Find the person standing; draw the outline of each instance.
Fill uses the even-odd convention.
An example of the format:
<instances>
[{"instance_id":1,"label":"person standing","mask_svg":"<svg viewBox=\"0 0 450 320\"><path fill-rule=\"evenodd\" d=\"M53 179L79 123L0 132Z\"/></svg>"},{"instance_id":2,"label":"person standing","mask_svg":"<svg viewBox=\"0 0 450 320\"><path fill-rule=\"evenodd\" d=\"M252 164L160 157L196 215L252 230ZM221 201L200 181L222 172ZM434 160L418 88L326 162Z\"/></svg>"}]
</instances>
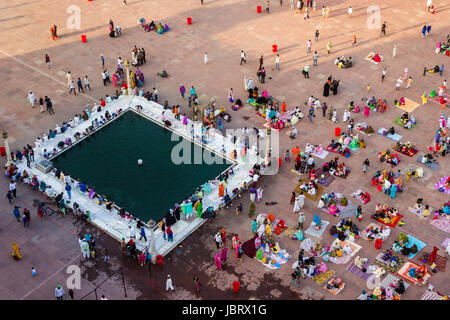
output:
<instances>
[{"instance_id":1,"label":"person standing","mask_svg":"<svg viewBox=\"0 0 450 320\"><path fill-rule=\"evenodd\" d=\"M158 100L158 91L154 86L153 89L153 93L154 101L157 102Z\"/></svg>"},{"instance_id":2,"label":"person standing","mask_svg":"<svg viewBox=\"0 0 450 320\"><path fill-rule=\"evenodd\" d=\"M92 90L90 86L90 83L88 79L87 75L85 75L84 80L84 90L87 86L91 92Z\"/></svg>"},{"instance_id":3,"label":"person standing","mask_svg":"<svg viewBox=\"0 0 450 320\"><path fill-rule=\"evenodd\" d=\"M260 62L259 69L261 69L263 64L264 58L263 60L263 55L260 56L259 64Z\"/></svg>"},{"instance_id":4,"label":"person standing","mask_svg":"<svg viewBox=\"0 0 450 320\"><path fill-rule=\"evenodd\" d=\"M441 77L444 69L444 64L442 64L439 71L440 75Z\"/></svg>"},{"instance_id":5,"label":"person standing","mask_svg":"<svg viewBox=\"0 0 450 320\"><path fill-rule=\"evenodd\" d=\"M243 49L241 49L241 56L240 65L242 65L242 63L246 64L246 55Z\"/></svg>"},{"instance_id":6,"label":"person standing","mask_svg":"<svg viewBox=\"0 0 450 320\"><path fill-rule=\"evenodd\" d=\"M75 95L76 95L76 91L74 85L73 80L70 80L70 84L69 85L70 89L69 94L73 92L74 94Z\"/></svg>"},{"instance_id":7,"label":"person standing","mask_svg":"<svg viewBox=\"0 0 450 320\"><path fill-rule=\"evenodd\" d=\"M179 90L181 95L183 99L185 98L185 94L186 90L183 84L180 84Z\"/></svg>"},{"instance_id":8,"label":"person standing","mask_svg":"<svg viewBox=\"0 0 450 320\"><path fill-rule=\"evenodd\" d=\"M275 61L275 66L277 70L280 70L279 63L279 54L277 54Z\"/></svg>"},{"instance_id":9,"label":"person standing","mask_svg":"<svg viewBox=\"0 0 450 320\"><path fill-rule=\"evenodd\" d=\"M196 274L193 279L197 293L198 292L200 291L200 285L201 285L200 283L199 276L200 275Z\"/></svg>"},{"instance_id":10,"label":"person standing","mask_svg":"<svg viewBox=\"0 0 450 320\"><path fill-rule=\"evenodd\" d=\"M326 117L327 105L324 101L322 104L322 111L323 117Z\"/></svg>"},{"instance_id":11,"label":"person standing","mask_svg":"<svg viewBox=\"0 0 450 320\"><path fill-rule=\"evenodd\" d=\"M50 98L47 96L46 95L44 100L46 104L46 108L50 115L54 113L53 109L53 105Z\"/></svg>"},{"instance_id":12,"label":"person standing","mask_svg":"<svg viewBox=\"0 0 450 320\"><path fill-rule=\"evenodd\" d=\"M352 11L353 11L351 6L349 6L348 11L348 15L350 19L352 15Z\"/></svg>"},{"instance_id":13,"label":"person standing","mask_svg":"<svg viewBox=\"0 0 450 320\"><path fill-rule=\"evenodd\" d=\"M290 10L293 10L294 12L295 8L295 0L291 0L291 3Z\"/></svg>"},{"instance_id":14,"label":"person standing","mask_svg":"<svg viewBox=\"0 0 450 320\"><path fill-rule=\"evenodd\" d=\"M317 52L316 50L313 56L313 66L317 66L318 56L319 56Z\"/></svg>"},{"instance_id":15,"label":"person standing","mask_svg":"<svg viewBox=\"0 0 450 320\"><path fill-rule=\"evenodd\" d=\"M68 71L66 74L67 84L70 88L70 83L72 79L71 71Z\"/></svg>"},{"instance_id":16,"label":"person standing","mask_svg":"<svg viewBox=\"0 0 450 320\"><path fill-rule=\"evenodd\" d=\"M309 114L308 116L310 120L310 122L312 122L312 118L315 116L314 113L314 108L312 105L309 110Z\"/></svg>"},{"instance_id":17,"label":"person standing","mask_svg":"<svg viewBox=\"0 0 450 320\"><path fill-rule=\"evenodd\" d=\"M83 85L80 76L77 81L77 86L78 92L80 92L84 93Z\"/></svg>"},{"instance_id":18,"label":"person standing","mask_svg":"<svg viewBox=\"0 0 450 320\"><path fill-rule=\"evenodd\" d=\"M357 35L353 35L353 40L352 45L355 45L357 43L356 36Z\"/></svg>"},{"instance_id":19,"label":"person standing","mask_svg":"<svg viewBox=\"0 0 450 320\"><path fill-rule=\"evenodd\" d=\"M68 184L70 183L66 183L65 190L67 193L70 200L71 198L71 191L72 187Z\"/></svg>"},{"instance_id":20,"label":"person standing","mask_svg":"<svg viewBox=\"0 0 450 320\"><path fill-rule=\"evenodd\" d=\"M109 253L107 248L105 248L104 251L104 260L105 262L110 260L110 258Z\"/></svg>"},{"instance_id":21,"label":"person standing","mask_svg":"<svg viewBox=\"0 0 450 320\"><path fill-rule=\"evenodd\" d=\"M166 292L170 290L169 289L173 291L174 291L173 283L170 275L167 276L166 285Z\"/></svg>"},{"instance_id":22,"label":"person standing","mask_svg":"<svg viewBox=\"0 0 450 320\"><path fill-rule=\"evenodd\" d=\"M309 79L309 66L307 63L303 69L302 74L303 72L304 77Z\"/></svg>"},{"instance_id":23,"label":"person standing","mask_svg":"<svg viewBox=\"0 0 450 320\"><path fill-rule=\"evenodd\" d=\"M307 45L307 53L311 53L312 52L311 48L312 50L312 41L310 40L308 40Z\"/></svg>"},{"instance_id":24,"label":"person standing","mask_svg":"<svg viewBox=\"0 0 450 320\"><path fill-rule=\"evenodd\" d=\"M205 52L204 57L204 63L207 64L208 64L208 56L207 52Z\"/></svg>"},{"instance_id":25,"label":"person standing","mask_svg":"<svg viewBox=\"0 0 450 320\"><path fill-rule=\"evenodd\" d=\"M411 76L410 76L407 81L406 84L406 89L411 87L413 81Z\"/></svg>"},{"instance_id":26,"label":"person standing","mask_svg":"<svg viewBox=\"0 0 450 320\"><path fill-rule=\"evenodd\" d=\"M195 97L196 95L196 91L194 87L195 86L191 86L190 93L190 97Z\"/></svg>"},{"instance_id":27,"label":"person standing","mask_svg":"<svg viewBox=\"0 0 450 320\"><path fill-rule=\"evenodd\" d=\"M45 61L48 67L49 70L51 65L50 62L50 58L47 53L45 56Z\"/></svg>"},{"instance_id":28,"label":"person standing","mask_svg":"<svg viewBox=\"0 0 450 320\"><path fill-rule=\"evenodd\" d=\"M30 90L27 98L30 103L31 103L32 107L33 109L36 101L36 99L35 94Z\"/></svg>"},{"instance_id":29,"label":"person standing","mask_svg":"<svg viewBox=\"0 0 450 320\"><path fill-rule=\"evenodd\" d=\"M387 73L386 70L386 68L382 70L381 81L382 82L383 82Z\"/></svg>"},{"instance_id":30,"label":"person standing","mask_svg":"<svg viewBox=\"0 0 450 320\"><path fill-rule=\"evenodd\" d=\"M427 12L430 12L430 9L432 4L432 0L427 0Z\"/></svg>"},{"instance_id":31,"label":"person standing","mask_svg":"<svg viewBox=\"0 0 450 320\"><path fill-rule=\"evenodd\" d=\"M266 72L264 67L263 66L260 72L261 72L261 83L265 83Z\"/></svg>"},{"instance_id":32,"label":"person standing","mask_svg":"<svg viewBox=\"0 0 450 320\"><path fill-rule=\"evenodd\" d=\"M11 205L13 197L13 196L11 191L8 191L6 195L6 197Z\"/></svg>"},{"instance_id":33,"label":"person standing","mask_svg":"<svg viewBox=\"0 0 450 320\"><path fill-rule=\"evenodd\" d=\"M422 35L422 37L423 39L426 35L427 27L425 24L422 29L422 33L421 31Z\"/></svg>"},{"instance_id":34,"label":"person standing","mask_svg":"<svg viewBox=\"0 0 450 320\"><path fill-rule=\"evenodd\" d=\"M64 290L61 285L59 285L55 288L54 293L55 291L55 296L57 300L63 300L63 295L65 294Z\"/></svg>"},{"instance_id":35,"label":"person standing","mask_svg":"<svg viewBox=\"0 0 450 320\"><path fill-rule=\"evenodd\" d=\"M328 40L326 47L328 55L329 54L331 53L332 43L329 41Z\"/></svg>"},{"instance_id":36,"label":"person standing","mask_svg":"<svg viewBox=\"0 0 450 320\"><path fill-rule=\"evenodd\" d=\"M381 35L386 36L386 30L387 26L385 21L384 21L381 27L380 35L381 37Z\"/></svg>"},{"instance_id":37,"label":"person standing","mask_svg":"<svg viewBox=\"0 0 450 320\"><path fill-rule=\"evenodd\" d=\"M364 174L366 173L368 168L370 165L369 159L366 159L363 163L363 170Z\"/></svg>"},{"instance_id":38,"label":"person standing","mask_svg":"<svg viewBox=\"0 0 450 320\"><path fill-rule=\"evenodd\" d=\"M427 37L430 33L431 29L431 24L427 24L429 25L426 27L426 35Z\"/></svg>"},{"instance_id":39,"label":"person standing","mask_svg":"<svg viewBox=\"0 0 450 320\"><path fill-rule=\"evenodd\" d=\"M268 15L269 13L269 2L271 1L267 0L266 0L266 4L265 13L266 11Z\"/></svg>"},{"instance_id":40,"label":"person standing","mask_svg":"<svg viewBox=\"0 0 450 320\"><path fill-rule=\"evenodd\" d=\"M306 218L303 212L299 212L298 227L297 229L303 229L304 223L304 222L306 219Z\"/></svg>"},{"instance_id":41,"label":"person standing","mask_svg":"<svg viewBox=\"0 0 450 320\"><path fill-rule=\"evenodd\" d=\"M393 56L394 58L397 54L397 45L394 45L393 52L392 58Z\"/></svg>"},{"instance_id":42,"label":"person standing","mask_svg":"<svg viewBox=\"0 0 450 320\"><path fill-rule=\"evenodd\" d=\"M20 213L19 209L22 207L19 206L14 206L13 213L19 224L21 223L20 220Z\"/></svg>"},{"instance_id":43,"label":"person standing","mask_svg":"<svg viewBox=\"0 0 450 320\"><path fill-rule=\"evenodd\" d=\"M173 236L173 232L170 227L171 226L167 226L166 230L167 238L168 242L173 242L174 237L173 239L174 234Z\"/></svg>"},{"instance_id":44,"label":"person standing","mask_svg":"<svg viewBox=\"0 0 450 320\"><path fill-rule=\"evenodd\" d=\"M139 240L142 240L143 237L144 239L147 243L147 239L145 229L143 225L140 230L140 236Z\"/></svg>"},{"instance_id":45,"label":"person standing","mask_svg":"<svg viewBox=\"0 0 450 320\"><path fill-rule=\"evenodd\" d=\"M315 41L318 41L319 39L319 30L316 30L315 33Z\"/></svg>"},{"instance_id":46,"label":"person standing","mask_svg":"<svg viewBox=\"0 0 450 320\"><path fill-rule=\"evenodd\" d=\"M16 186L17 186L15 181L11 181L9 186L9 190L11 191L13 196L14 196L15 199L16 197Z\"/></svg>"},{"instance_id":47,"label":"person standing","mask_svg":"<svg viewBox=\"0 0 450 320\"><path fill-rule=\"evenodd\" d=\"M101 60L102 66L103 68L105 64L105 60L103 54L101 54Z\"/></svg>"}]
</instances>

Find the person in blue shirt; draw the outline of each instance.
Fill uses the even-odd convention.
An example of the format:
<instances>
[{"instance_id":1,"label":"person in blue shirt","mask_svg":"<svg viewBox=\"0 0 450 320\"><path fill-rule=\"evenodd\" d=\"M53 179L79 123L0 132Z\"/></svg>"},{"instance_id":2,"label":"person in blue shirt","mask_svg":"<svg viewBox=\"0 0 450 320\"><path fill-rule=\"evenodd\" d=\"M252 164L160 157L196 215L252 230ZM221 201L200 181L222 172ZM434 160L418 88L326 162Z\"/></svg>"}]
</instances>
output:
<instances>
[{"instance_id":1,"label":"person in blue shirt","mask_svg":"<svg viewBox=\"0 0 450 320\"><path fill-rule=\"evenodd\" d=\"M66 185L65 189L68 195L69 199L71 199L71 190L72 188L67 182Z\"/></svg>"},{"instance_id":2,"label":"person in blue shirt","mask_svg":"<svg viewBox=\"0 0 450 320\"><path fill-rule=\"evenodd\" d=\"M84 193L86 191L87 187L87 186L84 182L80 184L80 191Z\"/></svg>"},{"instance_id":3,"label":"person in blue shirt","mask_svg":"<svg viewBox=\"0 0 450 320\"><path fill-rule=\"evenodd\" d=\"M19 208L22 208L19 206L15 206L13 210L13 213L16 218L18 222L19 224L20 222L20 213Z\"/></svg>"}]
</instances>

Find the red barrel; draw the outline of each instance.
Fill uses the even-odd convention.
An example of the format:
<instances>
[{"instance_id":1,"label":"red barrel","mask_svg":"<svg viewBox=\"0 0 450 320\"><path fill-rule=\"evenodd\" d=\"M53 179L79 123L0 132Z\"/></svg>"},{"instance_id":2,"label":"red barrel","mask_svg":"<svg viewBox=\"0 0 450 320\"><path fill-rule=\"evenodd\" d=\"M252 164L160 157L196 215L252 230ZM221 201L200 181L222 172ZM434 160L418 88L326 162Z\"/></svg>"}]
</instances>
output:
<instances>
[{"instance_id":1,"label":"red barrel","mask_svg":"<svg viewBox=\"0 0 450 320\"><path fill-rule=\"evenodd\" d=\"M234 281L232 284L232 288L234 293L240 292L239 291L240 283L238 281Z\"/></svg>"},{"instance_id":2,"label":"red barrel","mask_svg":"<svg viewBox=\"0 0 450 320\"><path fill-rule=\"evenodd\" d=\"M262 12L262 7L261 6L257 6L257 12L258 14Z\"/></svg>"},{"instance_id":3,"label":"red barrel","mask_svg":"<svg viewBox=\"0 0 450 320\"><path fill-rule=\"evenodd\" d=\"M162 255L158 255L155 257L156 263L158 266L162 266L163 264L164 257Z\"/></svg>"},{"instance_id":4,"label":"red barrel","mask_svg":"<svg viewBox=\"0 0 450 320\"><path fill-rule=\"evenodd\" d=\"M81 39L83 43L86 43L87 40L86 35L81 35Z\"/></svg>"},{"instance_id":5,"label":"red barrel","mask_svg":"<svg viewBox=\"0 0 450 320\"><path fill-rule=\"evenodd\" d=\"M341 128L337 127L335 129L335 136L337 137L341 135Z\"/></svg>"},{"instance_id":6,"label":"red barrel","mask_svg":"<svg viewBox=\"0 0 450 320\"><path fill-rule=\"evenodd\" d=\"M275 44L273 45L272 46L272 52L275 53L277 52L277 45Z\"/></svg>"},{"instance_id":7,"label":"red barrel","mask_svg":"<svg viewBox=\"0 0 450 320\"><path fill-rule=\"evenodd\" d=\"M192 18L191 17L187 17L187 24L190 25L192 24Z\"/></svg>"},{"instance_id":8,"label":"red barrel","mask_svg":"<svg viewBox=\"0 0 450 320\"><path fill-rule=\"evenodd\" d=\"M382 239L376 239L375 244L375 248L377 249L381 249L381 246L383 242Z\"/></svg>"},{"instance_id":9,"label":"red barrel","mask_svg":"<svg viewBox=\"0 0 450 320\"><path fill-rule=\"evenodd\" d=\"M6 151L5 147L0 147L0 155L2 156L6 156Z\"/></svg>"}]
</instances>

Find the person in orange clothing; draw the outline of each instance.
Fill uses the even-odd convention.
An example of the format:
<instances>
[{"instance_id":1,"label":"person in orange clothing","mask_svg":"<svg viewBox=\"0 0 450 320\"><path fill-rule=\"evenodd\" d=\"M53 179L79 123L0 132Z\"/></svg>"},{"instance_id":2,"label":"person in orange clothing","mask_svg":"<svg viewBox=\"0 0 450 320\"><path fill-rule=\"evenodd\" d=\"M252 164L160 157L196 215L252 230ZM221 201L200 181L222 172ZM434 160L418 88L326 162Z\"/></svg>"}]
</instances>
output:
<instances>
[{"instance_id":1,"label":"person in orange clothing","mask_svg":"<svg viewBox=\"0 0 450 320\"><path fill-rule=\"evenodd\" d=\"M22 256L20 254L19 249L20 249L18 245L13 241L13 251L12 256L16 258L17 258L17 260L22 258Z\"/></svg>"},{"instance_id":2,"label":"person in orange clothing","mask_svg":"<svg viewBox=\"0 0 450 320\"><path fill-rule=\"evenodd\" d=\"M220 198L224 196L224 186L225 185L221 184L220 183L218 191L219 193L218 192L219 198Z\"/></svg>"},{"instance_id":3,"label":"person in orange clothing","mask_svg":"<svg viewBox=\"0 0 450 320\"><path fill-rule=\"evenodd\" d=\"M295 156L293 157L297 157L300 153L300 149L298 145L291 150L293 155Z\"/></svg>"},{"instance_id":4,"label":"person in orange clothing","mask_svg":"<svg viewBox=\"0 0 450 320\"><path fill-rule=\"evenodd\" d=\"M286 104L283 100L282 107L282 113L285 113L286 111Z\"/></svg>"},{"instance_id":5,"label":"person in orange clothing","mask_svg":"<svg viewBox=\"0 0 450 320\"><path fill-rule=\"evenodd\" d=\"M226 231L223 227L221 230L221 239L224 246L226 246Z\"/></svg>"}]
</instances>

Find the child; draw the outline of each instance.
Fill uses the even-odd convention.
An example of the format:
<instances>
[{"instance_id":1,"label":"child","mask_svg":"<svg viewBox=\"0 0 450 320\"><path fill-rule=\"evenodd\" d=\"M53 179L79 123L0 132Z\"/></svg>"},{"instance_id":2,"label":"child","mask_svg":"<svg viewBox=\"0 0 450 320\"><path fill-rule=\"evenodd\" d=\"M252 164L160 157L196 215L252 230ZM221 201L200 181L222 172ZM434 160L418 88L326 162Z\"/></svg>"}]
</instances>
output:
<instances>
[{"instance_id":1,"label":"child","mask_svg":"<svg viewBox=\"0 0 450 320\"><path fill-rule=\"evenodd\" d=\"M240 203L237 208L236 211L236 215L238 215L242 213L243 209L243 205L244 204Z\"/></svg>"},{"instance_id":2,"label":"child","mask_svg":"<svg viewBox=\"0 0 450 320\"><path fill-rule=\"evenodd\" d=\"M367 92L371 91L370 90L370 84L368 84L366 90L367 88Z\"/></svg>"},{"instance_id":3,"label":"child","mask_svg":"<svg viewBox=\"0 0 450 320\"><path fill-rule=\"evenodd\" d=\"M105 262L109 260L110 260L110 258L108 250L106 248L104 249L104 253L105 257L104 255L104 260Z\"/></svg>"},{"instance_id":4,"label":"child","mask_svg":"<svg viewBox=\"0 0 450 320\"><path fill-rule=\"evenodd\" d=\"M368 159L366 159L363 164L363 170L364 174L366 173L367 169L370 165L370 163Z\"/></svg>"},{"instance_id":5,"label":"child","mask_svg":"<svg viewBox=\"0 0 450 320\"><path fill-rule=\"evenodd\" d=\"M284 157L285 161L290 161L290 154L289 150L286 150Z\"/></svg>"},{"instance_id":6,"label":"child","mask_svg":"<svg viewBox=\"0 0 450 320\"><path fill-rule=\"evenodd\" d=\"M360 221L362 221L363 217L362 214L362 210L361 206L358 206L357 209L356 214L356 218Z\"/></svg>"},{"instance_id":7,"label":"child","mask_svg":"<svg viewBox=\"0 0 450 320\"><path fill-rule=\"evenodd\" d=\"M32 267L31 272L32 272L32 276L36 276L37 272L35 268L36 267Z\"/></svg>"}]
</instances>

